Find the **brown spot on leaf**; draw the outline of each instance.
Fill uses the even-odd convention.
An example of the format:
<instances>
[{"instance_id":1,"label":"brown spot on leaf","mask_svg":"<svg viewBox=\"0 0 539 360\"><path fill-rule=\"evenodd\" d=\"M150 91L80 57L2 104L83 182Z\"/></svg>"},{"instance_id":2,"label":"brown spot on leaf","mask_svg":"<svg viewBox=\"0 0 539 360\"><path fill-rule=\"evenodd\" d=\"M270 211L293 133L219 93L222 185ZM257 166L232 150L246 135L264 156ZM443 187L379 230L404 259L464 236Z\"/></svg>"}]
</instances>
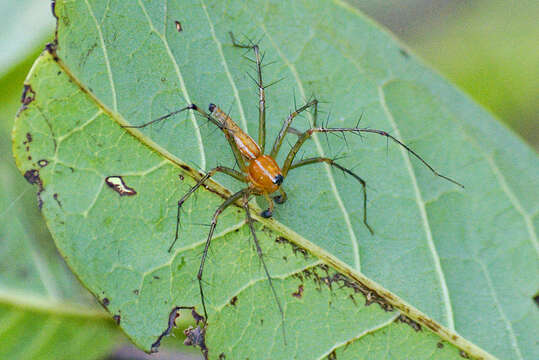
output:
<instances>
[{"instance_id":1,"label":"brown spot on leaf","mask_svg":"<svg viewBox=\"0 0 539 360\"><path fill-rule=\"evenodd\" d=\"M462 358L469 359L470 357L468 353L463 350L462 349L459 353L459 354Z\"/></svg>"},{"instance_id":2,"label":"brown spot on leaf","mask_svg":"<svg viewBox=\"0 0 539 360\"><path fill-rule=\"evenodd\" d=\"M60 208L62 208L62 205L59 199L58 200L58 195L59 194L55 193L53 195L54 200L56 201Z\"/></svg>"},{"instance_id":3,"label":"brown spot on leaf","mask_svg":"<svg viewBox=\"0 0 539 360\"><path fill-rule=\"evenodd\" d=\"M49 160L43 159L39 160L38 160L37 164L42 168L48 165L49 162L47 161Z\"/></svg>"},{"instance_id":4,"label":"brown spot on leaf","mask_svg":"<svg viewBox=\"0 0 539 360\"><path fill-rule=\"evenodd\" d=\"M194 328L191 326L184 330L184 335L185 333L186 338L183 344L187 346L192 346L199 347L204 357L204 359L208 359L208 349L205 343L205 328L198 326Z\"/></svg>"},{"instance_id":5,"label":"brown spot on leaf","mask_svg":"<svg viewBox=\"0 0 539 360\"><path fill-rule=\"evenodd\" d=\"M182 24L180 23L181 22L176 20L175 23L176 29L178 32L182 32L183 31Z\"/></svg>"},{"instance_id":6,"label":"brown spot on leaf","mask_svg":"<svg viewBox=\"0 0 539 360\"><path fill-rule=\"evenodd\" d=\"M115 321L117 325L120 325L121 320L121 316L117 314L118 315L114 315L113 318L114 322Z\"/></svg>"},{"instance_id":7,"label":"brown spot on leaf","mask_svg":"<svg viewBox=\"0 0 539 360\"><path fill-rule=\"evenodd\" d=\"M298 287L297 291L293 293L292 292L292 297L293 296L297 298L301 298L304 290L304 288L303 284L300 284Z\"/></svg>"},{"instance_id":8,"label":"brown spot on leaf","mask_svg":"<svg viewBox=\"0 0 539 360\"><path fill-rule=\"evenodd\" d=\"M35 96L36 94L32 88L30 84L25 84L23 88L23 92L21 98L21 102L23 105L23 107L29 104L33 101L35 100ZM27 135L29 134L28 132Z\"/></svg>"},{"instance_id":9,"label":"brown spot on leaf","mask_svg":"<svg viewBox=\"0 0 539 360\"><path fill-rule=\"evenodd\" d=\"M179 310L182 308L178 306L175 306L171 311L169 315L167 328L161 333L157 339L151 346L151 353L155 353L157 352L163 338L171 333L172 329L176 326L175 322L177 318L179 315Z\"/></svg>"},{"instance_id":10,"label":"brown spot on leaf","mask_svg":"<svg viewBox=\"0 0 539 360\"><path fill-rule=\"evenodd\" d=\"M132 196L137 194L137 192L132 188L126 185L122 177L120 176L108 176L105 180L106 184L115 191L121 195L119 196Z\"/></svg>"},{"instance_id":11,"label":"brown spot on leaf","mask_svg":"<svg viewBox=\"0 0 539 360\"><path fill-rule=\"evenodd\" d=\"M441 349L444 348L444 345L441 341L437 343L437 348Z\"/></svg>"},{"instance_id":12,"label":"brown spot on leaf","mask_svg":"<svg viewBox=\"0 0 539 360\"><path fill-rule=\"evenodd\" d=\"M43 184L38 170L36 169L31 169L27 171L26 171L24 175L25 178L30 184L39 186L38 187L37 196L39 209L41 209L43 204L43 201L41 197L41 194L44 190Z\"/></svg>"},{"instance_id":13,"label":"brown spot on leaf","mask_svg":"<svg viewBox=\"0 0 539 360\"><path fill-rule=\"evenodd\" d=\"M232 306L236 306L236 305L238 298L239 297L235 296L231 299L230 303Z\"/></svg>"},{"instance_id":14,"label":"brown spot on leaf","mask_svg":"<svg viewBox=\"0 0 539 360\"><path fill-rule=\"evenodd\" d=\"M397 317L396 321L404 323L408 325L413 328L416 332L421 331L421 325L410 318L402 314Z\"/></svg>"}]
</instances>

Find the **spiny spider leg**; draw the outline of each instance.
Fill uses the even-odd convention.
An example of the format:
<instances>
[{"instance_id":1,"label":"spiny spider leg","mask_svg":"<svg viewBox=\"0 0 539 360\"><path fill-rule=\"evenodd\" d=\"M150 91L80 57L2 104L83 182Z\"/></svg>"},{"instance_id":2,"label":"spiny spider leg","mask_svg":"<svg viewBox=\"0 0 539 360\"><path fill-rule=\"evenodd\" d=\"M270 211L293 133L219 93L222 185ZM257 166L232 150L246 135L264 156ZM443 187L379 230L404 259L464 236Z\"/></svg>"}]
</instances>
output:
<instances>
[{"instance_id":1,"label":"spiny spider leg","mask_svg":"<svg viewBox=\"0 0 539 360\"><path fill-rule=\"evenodd\" d=\"M210 121L216 124L223 132L227 140L234 155L236 161L241 170L245 172L247 168L244 158L235 143L232 137L227 129L224 124L218 121L195 104L190 104L191 108L199 113Z\"/></svg>"},{"instance_id":2,"label":"spiny spider leg","mask_svg":"<svg viewBox=\"0 0 539 360\"><path fill-rule=\"evenodd\" d=\"M237 42L232 32L229 32L233 46L240 48L252 49L255 55L256 61L258 80L256 83L259 89L259 121L258 144L263 154L265 150L266 126L265 125L266 110L265 93L265 88L263 85L262 76L261 59L258 44L250 44L248 45Z\"/></svg>"},{"instance_id":3,"label":"spiny spider leg","mask_svg":"<svg viewBox=\"0 0 539 360\"><path fill-rule=\"evenodd\" d=\"M205 319L208 319L207 312L204 295L202 283L202 278L204 266L208 251L211 241L217 222L219 215L229 206L244 196L244 194L249 194L250 190L248 187L239 191L232 195L220 205L213 215L208 236L205 245L203 252L199 269L197 276L201 298L202 305Z\"/></svg>"},{"instance_id":4,"label":"spiny spider leg","mask_svg":"<svg viewBox=\"0 0 539 360\"><path fill-rule=\"evenodd\" d=\"M285 178L297 153L306 140L311 137L313 133L332 133L330 132L341 133L350 132L358 135L363 132L378 134L392 140L404 148L410 153L424 164L434 175L444 179L464 188L464 186L456 181L438 172L431 166L419 155L409 147L391 135L384 131L380 130L364 128L354 128L312 128L304 132L299 138L288 154L282 168L282 173Z\"/></svg>"},{"instance_id":5,"label":"spiny spider leg","mask_svg":"<svg viewBox=\"0 0 539 360\"><path fill-rule=\"evenodd\" d=\"M367 221L367 203L366 182L359 176L350 170L340 165L330 158L322 157L313 157L315 158L310 158L299 161L291 165L289 171L302 166L324 162L334 167L339 169L355 178L362 185L363 199L363 220L364 224L372 235L374 234L373 230Z\"/></svg>"},{"instance_id":6,"label":"spiny spider leg","mask_svg":"<svg viewBox=\"0 0 539 360\"><path fill-rule=\"evenodd\" d=\"M284 343L286 346L286 336L284 322L284 312L281 304L275 289L273 285L271 276L270 275L263 256L263 253L257 238L253 223L253 220L250 214L248 199L249 193L245 192L243 195L243 207L245 210L246 217L246 221L248 225L253 238L258 256L262 264L267 278L272 292L279 309L280 315L281 313L282 329Z\"/></svg>"},{"instance_id":7,"label":"spiny spider leg","mask_svg":"<svg viewBox=\"0 0 539 360\"><path fill-rule=\"evenodd\" d=\"M318 104L318 100L314 99L301 107L296 109L295 111L291 113L283 124L279 133L275 141L272 149L270 155L272 157L275 159L277 156L281 147L283 141L288 131L293 120L297 116L302 112L313 106L315 111L315 119L314 121L316 125L316 119Z\"/></svg>"},{"instance_id":8,"label":"spiny spider leg","mask_svg":"<svg viewBox=\"0 0 539 360\"><path fill-rule=\"evenodd\" d=\"M233 169L222 166L217 167L212 169L208 172L186 193L183 196L178 202L177 207L177 216L175 236L174 240L167 251L170 253L179 237L180 217L180 211L183 204L200 186L204 184L207 180L218 172L221 172L233 177L242 182L248 182L248 181L245 175Z\"/></svg>"}]
</instances>

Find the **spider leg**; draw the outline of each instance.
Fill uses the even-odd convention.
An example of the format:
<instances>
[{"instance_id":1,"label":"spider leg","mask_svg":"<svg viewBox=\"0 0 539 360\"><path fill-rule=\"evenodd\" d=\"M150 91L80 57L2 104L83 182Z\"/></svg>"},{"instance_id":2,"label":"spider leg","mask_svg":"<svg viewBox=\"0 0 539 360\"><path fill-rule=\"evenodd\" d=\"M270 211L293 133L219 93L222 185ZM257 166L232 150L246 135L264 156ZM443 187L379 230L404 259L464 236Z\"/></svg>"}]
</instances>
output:
<instances>
[{"instance_id":1,"label":"spider leg","mask_svg":"<svg viewBox=\"0 0 539 360\"><path fill-rule=\"evenodd\" d=\"M384 131L375 129L363 128L329 128L319 127L317 128L312 128L304 132L298 139L290 151L286 158L282 168L282 173L285 178L290 168L295 157L301 147L307 139L311 137L313 133L344 133L349 132L358 135L362 133L372 133L380 135L392 140L393 141L404 148L421 162L436 176L444 179L460 187L464 188L464 186L458 182L438 172L418 154L408 146L393 136Z\"/></svg>"},{"instance_id":2,"label":"spider leg","mask_svg":"<svg viewBox=\"0 0 539 360\"><path fill-rule=\"evenodd\" d=\"M283 204L287 199L287 195L285 191L284 191L281 186L279 189L280 195L279 195L273 197L274 201L278 204Z\"/></svg>"},{"instance_id":3,"label":"spider leg","mask_svg":"<svg viewBox=\"0 0 539 360\"><path fill-rule=\"evenodd\" d=\"M143 128L147 126L161 121L170 118L170 117L186 110L192 110L196 111L223 131L228 142L234 155L236 161L240 167L242 171L246 171L247 167L241 153L235 144L229 133L227 132L225 127L218 121L195 104L191 104L183 108L179 109L143 124L139 125L127 125L122 127L127 128Z\"/></svg>"},{"instance_id":4,"label":"spider leg","mask_svg":"<svg viewBox=\"0 0 539 360\"><path fill-rule=\"evenodd\" d=\"M233 169L221 166L212 169L205 175L178 201L177 208L177 217L176 226L175 237L173 241L168 250L169 254L171 251L179 237L180 217L180 211L183 204L193 193L211 177L217 172L221 172L233 177L240 181L244 182L248 181L245 175Z\"/></svg>"},{"instance_id":5,"label":"spider leg","mask_svg":"<svg viewBox=\"0 0 539 360\"><path fill-rule=\"evenodd\" d=\"M290 170L303 166L313 164L324 162L332 166L341 170L345 173L355 178L362 185L363 199L363 222L371 234L372 235L374 234L373 230L367 221L367 203L366 182L360 177L349 169L346 168L340 165L330 158L322 157L313 157L315 158L310 158L299 161L291 165L289 169Z\"/></svg>"},{"instance_id":6,"label":"spider leg","mask_svg":"<svg viewBox=\"0 0 539 360\"><path fill-rule=\"evenodd\" d=\"M260 215L265 218L271 218L273 213L274 203L272 199L268 194L269 193L263 193L264 196L268 202L269 206L269 208L263 211L262 211Z\"/></svg>"},{"instance_id":7,"label":"spider leg","mask_svg":"<svg viewBox=\"0 0 539 360\"><path fill-rule=\"evenodd\" d=\"M272 280L265 262L261 248L257 238L255 230L253 224L253 220L251 216L248 201L249 191L242 193L243 199L243 206L245 210L246 216L246 221L248 225L253 238L258 256L263 266L267 279L281 315L283 339L286 346L286 337L284 323L284 312L275 289L273 285Z\"/></svg>"},{"instance_id":8,"label":"spider leg","mask_svg":"<svg viewBox=\"0 0 539 360\"><path fill-rule=\"evenodd\" d=\"M291 113L283 124L281 129L273 145L270 155L271 157L276 158L279 152L280 148L294 118L302 112L313 106L315 114L314 119L315 127L316 125L316 119L318 111L318 100L314 99L303 106L297 109Z\"/></svg>"},{"instance_id":9,"label":"spider leg","mask_svg":"<svg viewBox=\"0 0 539 360\"><path fill-rule=\"evenodd\" d=\"M203 271L208 251L211 241L217 222L219 215L229 206L241 198L246 194L248 194L250 190L247 188L239 191L232 195L218 207L213 216L211 221L209 233L207 238L203 252L199 269L197 276L201 298L202 305L206 322L208 318L202 283L202 279Z\"/></svg>"},{"instance_id":10,"label":"spider leg","mask_svg":"<svg viewBox=\"0 0 539 360\"><path fill-rule=\"evenodd\" d=\"M213 123L220 128L223 132L227 140L234 155L235 159L239 166L241 170L245 172L247 169L244 159L240 151L236 145L232 137L227 129L224 125L209 114L196 105L192 103L191 108L199 113L204 117Z\"/></svg>"},{"instance_id":11,"label":"spider leg","mask_svg":"<svg viewBox=\"0 0 539 360\"><path fill-rule=\"evenodd\" d=\"M258 79L256 82L259 90L259 121L258 144L260 147L262 155L264 153L265 147L266 128L265 124L266 110L265 91L265 87L262 80L262 69L261 65L262 61L260 55L258 44L242 44L237 42L232 32L229 32L233 45L233 46L241 48L252 49L255 55L257 71Z\"/></svg>"}]
</instances>

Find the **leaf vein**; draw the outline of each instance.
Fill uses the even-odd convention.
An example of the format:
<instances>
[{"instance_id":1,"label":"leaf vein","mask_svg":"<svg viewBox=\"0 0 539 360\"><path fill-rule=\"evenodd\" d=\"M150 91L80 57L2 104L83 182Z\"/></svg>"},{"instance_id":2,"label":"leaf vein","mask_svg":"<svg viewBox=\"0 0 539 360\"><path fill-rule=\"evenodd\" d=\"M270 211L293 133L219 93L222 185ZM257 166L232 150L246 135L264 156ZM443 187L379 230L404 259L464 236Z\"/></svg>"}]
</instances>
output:
<instances>
[{"instance_id":1,"label":"leaf vein","mask_svg":"<svg viewBox=\"0 0 539 360\"><path fill-rule=\"evenodd\" d=\"M331 171L330 165L324 163L324 164L331 188L339 207L342 211L346 227L349 233L351 243L354 257L354 269L361 272L361 265L359 251L359 243L352 226L349 214L344 204L336 186L335 180ZM305 91L303 85L296 68L284 55L281 50L274 41L263 24L259 24L259 25L276 50L278 54L290 70L296 81L302 97L306 99ZM317 149L321 157L325 157L324 151L316 134L313 134L313 139ZM313 124L312 116L309 112L310 123Z\"/></svg>"},{"instance_id":2,"label":"leaf vein","mask_svg":"<svg viewBox=\"0 0 539 360\"><path fill-rule=\"evenodd\" d=\"M90 14L94 21L96 27L103 52L105 63L107 70L108 77L110 85L113 104L113 109L116 113L117 109L117 97L113 77L110 63L108 55L107 47L106 47L102 32L96 17L88 1L89 0L84 0L87 6Z\"/></svg>"},{"instance_id":3,"label":"leaf vein","mask_svg":"<svg viewBox=\"0 0 539 360\"><path fill-rule=\"evenodd\" d=\"M184 99L188 104L192 103L182 74L178 64L171 50L167 40L165 36L160 33L155 27L145 7L140 0L137 1L142 10L148 22L150 28L161 40L169 58L173 66L178 79L180 83L180 87L184 97ZM204 147L202 138L200 130L197 124L195 116L193 112L189 112L197 140L199 145L199 149L201 158L201 162L200 167L204 170L206 167L206 159ZM165 8L165 13L169 10L167 5Z\"/></svg>"},{"instance_id":4,"label":"leaf vein","mask_svg":"<svg viewBox=\"0 0 539 360\"><path fill-rule=\"evenodd\" d=\"M208 20L209 28L213 39L216 44L219 54L222 60L223 67L233 90L234 96L237 102L243 127L246 132L248 129L247 122L240 96L235 82L230 71L225 57L222 48L222 44L218 39L216 35L214 27L208 12L207 7L204 1L205 0L201 0L202 7L205 13Z\"/></svg>"},{"instance_id":5,"label":"leaf vein","mask_svg":"<svg viewBox=\"0 0 539 360\"><path fill-rule=\"evenodd\" d=\"M412 166L409 155L404 147L400 147L400 151L402 156L411 180L415 194L415 198L420 214L427 240L427 244L431 253L434 264L434 269L439 279L447 320L447 326L452 332L454 329L454 318L453 311L448 288L443 270L441 264L439 255L435 246L425 205L419 186L417 182L417 178ZM379 85L378 90L381 105L394 132L397 139L402 139L398 126L386 102L383 87Z\"/></svg>"}]
</instances>

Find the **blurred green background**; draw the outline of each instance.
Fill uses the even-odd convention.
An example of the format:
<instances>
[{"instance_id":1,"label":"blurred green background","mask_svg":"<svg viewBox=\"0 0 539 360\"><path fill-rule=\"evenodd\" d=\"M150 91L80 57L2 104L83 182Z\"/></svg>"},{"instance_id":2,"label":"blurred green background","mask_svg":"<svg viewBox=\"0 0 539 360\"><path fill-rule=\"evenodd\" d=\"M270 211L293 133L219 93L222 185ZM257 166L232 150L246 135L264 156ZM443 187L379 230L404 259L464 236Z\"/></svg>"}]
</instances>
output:
<instances>
[{"instance_id":1,"label":"blurred green background","mask_svg":"<svg viewBox=\"0 0 539 360\"><path fill-rule=\"evenodd\" d=\"M364 0L346 0L352 5L357 7L384 25L415 53L479 102L520 135L535 149L539 149L539 122L537 118L539 103L539 30L539 0L504 1L500 0L388 0L384 1ZM23 80L33 61L45 44L53 38L54 22L48 0L30 0L22 1L0 0L0 177L2 184L0 192L0 225L8 223L8 213L22 219L33 240L40 244L52 242L36 206L35 192L17 171L11 153L10 133L14 118L19 106ZM145 358L144 354L135 349L122 347L123 341L117 340L120 344L105 356L109 359L134 359ZM194 359L199 355L183 354L176 350L162 352L158 359ZM0 293L4 281L0 272ZM10 233L0 231L0 237Z\"/></svg>"}]
</instances>

